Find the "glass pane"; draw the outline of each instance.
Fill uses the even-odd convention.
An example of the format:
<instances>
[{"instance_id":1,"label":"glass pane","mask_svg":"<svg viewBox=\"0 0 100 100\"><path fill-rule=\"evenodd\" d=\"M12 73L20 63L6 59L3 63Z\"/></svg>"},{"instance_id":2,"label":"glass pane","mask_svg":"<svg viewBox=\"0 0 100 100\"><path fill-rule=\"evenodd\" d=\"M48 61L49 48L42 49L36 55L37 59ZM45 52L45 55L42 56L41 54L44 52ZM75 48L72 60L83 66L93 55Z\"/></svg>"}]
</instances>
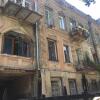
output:
<instances>
[{"instance_id":1,"label":"glass pane","mask_svg":"<svg viewBox=\"0 0 100 100\"><path fill-rule=\"evenodd\" d=\"M23 56L27 56L27 43L25 42L23 42Z\"/></svg>"},{"instance_id":2,"label":"glass pane","mask_svg":"<svg viewBox=\"0 0 100 100\"><path fill-rule=\"evenodd\" d=\"M69 86L71 95L73 95L77 94L76 83L76 81L74 80L69 80Z\"/></svg>"},{"instance_id":3,"label":"glass pane","mask_svg":"<svg viewBox=\"0 0 100 100\"><path fill-rule=\"evenodd\" d=\"M48 45L49 53L49 59L55 61L56 59L56 51L55 42L53 41L48 41Z\"/></svg>"},{"instance_id":4,"label":"glass pane","mask_svg":"<svg viewBox=\"0 0 100 100\"><path fill-rule=\"evenodd\" d=\"M15 39L14 42L14 52L13 50L14 55L18 55L19 46L19 42L18 39Z\"/></svg>"},{"instance_id":5,"label":"glass pane","mask_svg":"<svg viewBox=\"0 0 100 100\"><path fill-rule=\"evenodd\" d=\"M13 40L10 38L5 38L4 45L4 51L3 52L8 54L12 54L12 46Z\"/></svg>"},{"instance_id":6,"label":"glass pane","mask_svg":"<svg viewBox=\"0 0 100 100\"><path fill-rule=\"evenodd\" d=\"M59 86L59 82L57 81L51 81L52 91L52 96L60 96L61 95L60 92L60 88L62 87Z\"/></svg>"}]
</instances>

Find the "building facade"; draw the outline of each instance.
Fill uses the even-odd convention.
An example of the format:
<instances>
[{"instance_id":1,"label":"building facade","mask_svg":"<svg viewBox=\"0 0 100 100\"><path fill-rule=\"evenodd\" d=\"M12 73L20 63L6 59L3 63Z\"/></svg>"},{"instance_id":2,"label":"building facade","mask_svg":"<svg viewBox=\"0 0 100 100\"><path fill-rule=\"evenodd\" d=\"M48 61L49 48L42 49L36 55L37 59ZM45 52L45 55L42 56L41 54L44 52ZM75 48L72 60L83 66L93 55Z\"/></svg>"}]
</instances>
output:
<instances>
[{"instance_id":1,"label":"building facade","mask_svg":"<svg viewBox=\"0 0 100 100\"><path fill-rule=\"evenodd\" d=\"M95 92L96 88L97 88L97 84L99 84L99 78L100 80L99 73L95 70L90 67L92 66L87 66L83 64L83 59L85 59L85 55L87 54L91 60L97 62L99 58L100 48L97 46L100 46L100 41L99 25L97 25L96 21L89 16L78 10L74 7L67 3L66 1L62 0L41 0L39 5L41 5L39 10L43 15L44 16L41 20L40 25L40 67L41 71L42 87L42 94L46 96L61 96L66 94L70 95L77 94L81 94L86 89L83 89L84 85L82 80L85 74L86 80L89 81L85 84L88 84L87 87L88 92ZM98 34L98 39L95 39L96 34ZM98 43L96 46L96 41L98 41Z\"/></svg>"},{"instance_id":2,"label":"building facade","mask_svg":"<svg viewBox=\"0 0 100 100\"><path fill-rule=\"evenodd\" d=\"M98 63L100 58L100 25L93 19L89 16L83 13L63 0L1 0L0 3L1 7L0 8L0 90L1 100L5 100L6 97L10 100L16 97L26 97L41 96L43 95L48 97L51 96L59 96L68 95L81 94L86 91L93 93L94 92L99 92L100 78L99 72L90 66L87 67L83 62L85 58L85 55L88 55L91 60Z\"/></svg>"}]
</instances>

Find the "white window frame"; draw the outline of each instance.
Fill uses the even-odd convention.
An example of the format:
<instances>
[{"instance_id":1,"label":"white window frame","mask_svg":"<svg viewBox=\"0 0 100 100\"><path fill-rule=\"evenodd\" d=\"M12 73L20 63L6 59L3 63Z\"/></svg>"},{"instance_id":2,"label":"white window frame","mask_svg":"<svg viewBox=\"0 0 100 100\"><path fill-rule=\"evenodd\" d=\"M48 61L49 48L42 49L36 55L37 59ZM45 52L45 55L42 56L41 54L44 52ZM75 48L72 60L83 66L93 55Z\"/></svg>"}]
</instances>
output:
<instances>
[{"instance_id":1,"label":"white window frame","mask_svg":"<svg viewBox=\"0 0 100 100\"><path fill-rule=\"evenodd\" d=\"M65 45L64 43L63 48L63 54L66 46L67 47L68 47L69 58L70 62L66 62L65 57L65 53L64 56L64 62L69 63L73 63L72 51L70 46L69 45Z\"/></svg>"},{"instance_id":2,"label":"white window frame","mask_svg":"<svg viewBox=\"0 0 100 100\"><path fill-rule=\"evenodd\" d=\"M64 17L63 16L59 16L59 27L64 30L65 30L65 26Z\"/></svg>"},{"instance_id":3,"label":"white window frame","mask_svg":"<svg viewBox=\"0 0 100 100\"><path fill-rule=\"evenodd\" d=\"M47 14L46 22L47 20L46 24L49 26L50 25L55 25L53 23L53 19L52 10L47 9L45 10Z\"/></svg>"},{"instance_id":4,"label":"white window frame","mask_svg":"<svg viewBox=\"0 0 100 100\"><path fill-rule=\"evenodd\" d=\"M37 13L38 9L38 1L36 0L34 0L35 6L35 10Z\"/></svg>"}]
</instances>

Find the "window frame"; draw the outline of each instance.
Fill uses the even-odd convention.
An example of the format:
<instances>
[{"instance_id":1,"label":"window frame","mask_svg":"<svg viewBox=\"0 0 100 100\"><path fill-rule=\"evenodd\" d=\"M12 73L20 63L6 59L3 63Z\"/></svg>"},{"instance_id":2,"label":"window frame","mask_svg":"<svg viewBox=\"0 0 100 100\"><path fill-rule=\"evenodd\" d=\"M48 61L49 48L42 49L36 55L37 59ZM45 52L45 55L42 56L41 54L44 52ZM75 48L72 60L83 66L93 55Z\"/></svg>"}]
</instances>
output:
<instances>
[{"instance_id":1,"label":"window frame","mask_svg":"<svg viewBox=\"0 0 100 100\"><path fill-rule=\"evenodd\" d=\"M70 64L73 63L72 51L70 46L65 44L63 46L63 51L64 59L64 63ZM67 63L67 60L65 60L65 56L64 47L68 49L65 49L69 52L67 52L68 56L69 57L67 57L69 61Z\"/></svg>"},{"instance_id":2,"label":"window frame","mask_svg":"<svg viewBox=\"0 0 100 100\"><path fill-rule=\"evenodd\" d=\"M77 23L75 19L71 18L70 19L70 31L73 31L74 29L77 25Z\"/></svg>"},{"instance_id":3,"label":"window frame","mask_svg":"<svg viewBox=\"0 0 100 100\"><path fill-rule=\"evenodd\" d=\"M58 19L59 17L59 28L63 30L65 30L66 29L65 24L65 17L60 15L59 15Z\"/></svg>"},{"instance_id":4,"label":"window frame","mask_svg":"<svg viewBox=\"0 0 100 100\"><path fill-rule=\"evenodd\" d=\"M21 39L22 40L18 41L19 39L17 39L21 36L17 37L12 35L7 34L9 35L5 35L3 36L3 40L2 53L4 54L13 55L25 57L32 57L32 51L31 42L30 41L26 41L26 39L21 38ZM8 52L4 49L6 49L5 45L6 41L5 40L7 39L11 39L12 40L12 44L11 53L6 53ZM18 44L21 44L21 54L17 53L19 54L16 53L15 55L14 50L17 50L15 49L17 45L15 45L16 42L23 42ZM25 42L27 46L27 54L25 55L23 54L24 50L23 43ZM18 51L16 52L19 52L19 48Z\"/></svg>"},{"instance_id":5,"label":"window frame","mask_svg":"<svg viewBox=\"0 0 100 100\"><path fill-rule=\"evenodd\" d=\"M48 7L45 7L45 20L48 27L51 27L49 26L53 27L54 25L54 20L53 13L53 9Z\"/></svg>"},{"instance_id":6,"label":"window frame","mask_svg":"<svg viewBox=\"0 0 100 100\"><path fill-rule=\"evenodd\" d=\"M76 79L68 79L69 87L70 95L77 95L78 93L77 84ZM74 83L74 87L75 85L74 90L75 88L76 93L72 94L71 91L70 85L70 81L73 81Z\"/></svg>"},{"instance_id":7,"label":"window frame","mask_svg":"<svg viewBox=\"0 0 100 100\"><path fill-rule=\"evenodd\" d=\"M48 48L48 57L50 61L58 61L58 57L57 46L57 41L49 38L47 38ZM49 52L50 54L49 47L49 42L53 42L55 46L54 49L55 47L55 59L51 58L53 57L50 58L50 56Z\"/></svg>"},{"instance_id":8,"label":"window frame","mask_svg":"<svg viewBox=\"0 0 100 100\"><path fill-rule=\"evenodd\" d=\"M52 94L52 96L62 96L63 94L63 89L62 78L60 77L51 77L51 92L52 90L52 83L53 81L58 83L60 89L58 89L59 91L59 95L53 95L53 91Z\"/></svg>"}]
</instances>

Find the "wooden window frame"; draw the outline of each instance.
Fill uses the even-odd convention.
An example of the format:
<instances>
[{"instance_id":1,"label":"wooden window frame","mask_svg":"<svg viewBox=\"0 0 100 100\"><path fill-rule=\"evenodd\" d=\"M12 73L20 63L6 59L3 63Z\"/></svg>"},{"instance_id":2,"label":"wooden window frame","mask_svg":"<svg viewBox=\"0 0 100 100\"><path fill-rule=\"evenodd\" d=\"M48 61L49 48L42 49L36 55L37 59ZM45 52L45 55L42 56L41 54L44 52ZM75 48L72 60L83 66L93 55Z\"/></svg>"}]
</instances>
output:
<instances>
[{"instance_id":1,"label":"wooden window frame","mask_svg":"<svg viewBox=\"0 0 100 100\"><path fill-rule=\"evenodd\" d=\"M22 43L21 46L22 46L21 49L21 54L14 54L15 47L14 44L16 43L13 43L19 40L17 39L15 38L17 37L12 37L11 35L7 35L6 37L6 34L3 38L3 46L2 53L6 53L4 52L5 50L4 51L5 47L4 49L5 43L6 38L7 39L11 39L12 41L11 55L14 55L26 57L31 57L31 52L32 54L31 49L32 49L31 46L31 42L30 44L28 40L28 42L24 39L21 38ZM27 53L28 54L24 55L23 50L24 50L23 43L25 42L27 46ZM19 41L19 42L20 42L21 41ZM30 48L29 49L29 47L30 47ZM9 53L9 55L10 55L10 54Z\"/></svg>"}]
</instances>

